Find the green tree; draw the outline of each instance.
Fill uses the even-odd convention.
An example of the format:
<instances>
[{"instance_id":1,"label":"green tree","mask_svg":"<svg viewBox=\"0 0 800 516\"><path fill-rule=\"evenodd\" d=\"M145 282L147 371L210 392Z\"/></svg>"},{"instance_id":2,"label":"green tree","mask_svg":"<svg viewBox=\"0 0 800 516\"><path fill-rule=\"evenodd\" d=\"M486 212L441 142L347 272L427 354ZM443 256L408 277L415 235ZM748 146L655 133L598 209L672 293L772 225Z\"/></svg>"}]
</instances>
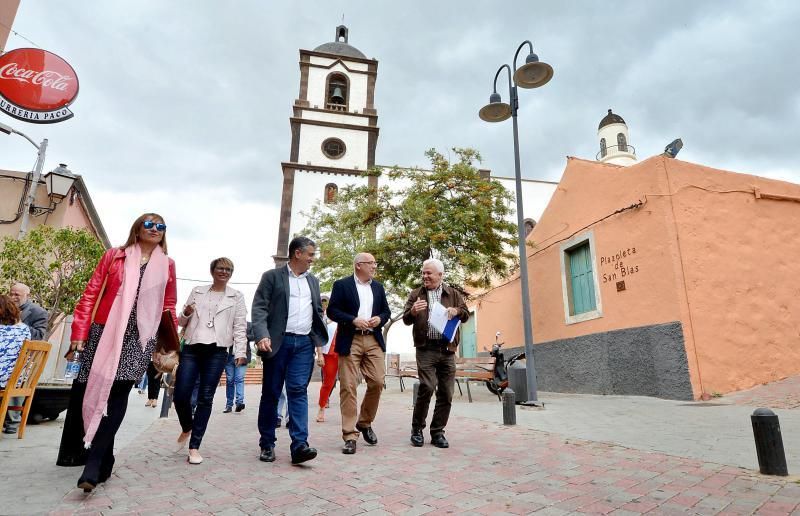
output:
<instances>
[{"instance_id":1,"label":"green tree","mask_svg":"<svg viewBox=\"0 0 800 516\"><path fill-rule=\"evenodd\" d=\"M62 316L72 312L105 249L103 245L92 233L85 229L65 228L55 228L45 225L40 225L26 234L20 241L10 236L3 237L0 253L0 288L6 293L14 282L23 282L31 288L31 299L48 311L48 337L56 321Z\"/></svg>"},{"instance_id":2,"label":"green tree","mask_svg":"<svg viewBox=\"0 0 800 516\"><path fill-rule=\"evenodd\" d=\"M431 170L393 168L385 172L374 170L364 174L385 176L384 185L378 188L367 186L350 186L342 188L332 203L317 202L306 215L310 223L301 233L317 241L319 254L314 271L320 278L323 290L329 289L334 280L352 273L352 260L355 253L363 251L372 253L380 263L377 277L387 287L396 321L401 315L402 304L409 289L420 283L420 266L424 260L433 257L440 259L445 265L446 281L459 288L488 288L493 278L507 275L516 264L516 226L505 219L511 211L512 196L500 183L482 177L473 163L480 162L480 155L473 149L453 149L456 160L452 162L432 148L426 154L431 164Z\"/></svg>"}]
</instances>

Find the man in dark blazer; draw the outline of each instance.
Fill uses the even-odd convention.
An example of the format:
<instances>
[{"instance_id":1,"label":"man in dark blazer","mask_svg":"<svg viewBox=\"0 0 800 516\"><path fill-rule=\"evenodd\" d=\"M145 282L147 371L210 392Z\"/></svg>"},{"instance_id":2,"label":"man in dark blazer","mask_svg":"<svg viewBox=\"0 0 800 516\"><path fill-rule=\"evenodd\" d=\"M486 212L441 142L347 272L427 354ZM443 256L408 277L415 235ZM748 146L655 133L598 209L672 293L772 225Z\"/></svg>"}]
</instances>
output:
<instances>
[{"instance_id":1,"label":"man in dark blazer","mask_svg":"<svg viewBox=\"0 0 800 516\"><path fill-rule=\"evenodd\" d=\"M316 253L316 244L307 237L296 237L290 242L288 265L264 272L255 294L252 307L252 329L258 352L263 361L262 391L258 417L258 426L260 434L261 461L272 462L276 459L274 449L276 439L277 407L279 397L285 382L289 419L288 429L291 439L291 458L294 465L316 458L317 450L308 445L308 403L307 388L313 371L315 348L327 343L328 338L321 305L319 282L317 278L308 272Z\"/></svg>"},{"instance_id":2,"label":"man in dark blazer","mask_svg":"<svg viewBox=\"0 0 800 516\"><path fill-rule=\"evenodd\" d=\"M354 274L334 282L327 312L328 317L338 323L335 347L339 360L340 403L344 444L343 454L355 454L359 431L363 436L365 441L371 445L377 444L377 437L372 428L372 423L376 416L384 381L386 348L381 329L390 318L391 314L383 285L373 279L377 266L375 259L370 253L358 253L354 260ZM366 381L367 390L360 409L357 414L357 380L359 371Z\"/></svg>"}]
</instances>

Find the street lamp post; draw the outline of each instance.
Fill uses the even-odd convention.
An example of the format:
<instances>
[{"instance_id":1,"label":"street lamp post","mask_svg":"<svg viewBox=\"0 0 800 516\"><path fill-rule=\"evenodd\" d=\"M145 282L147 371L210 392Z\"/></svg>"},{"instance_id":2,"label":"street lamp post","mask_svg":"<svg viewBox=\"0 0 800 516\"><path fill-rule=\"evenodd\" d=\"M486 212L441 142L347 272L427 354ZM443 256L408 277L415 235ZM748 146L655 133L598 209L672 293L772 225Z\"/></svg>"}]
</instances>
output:
<instances>
[{"instance_id":1,"label":"street lamp post","mask_svg":"<svg viewBox=\"0 0 800 516\"><path fill-rule=\"evenodd\" d=\"M37 148L38 153L32 179L32 183L29 189L27 197L24 203L21 223L17 239L22 239L26 233L30 218L31 207L34 206L36 192L44 164L46 149L49 141L45 138L40 144L36 144L32 139L25 134L7 125L0 123L0 132L7 134L16 134L21 136L30 142L33 146Z\"/></svg>"},{"instance_id":2,"label":"street lamp post","mask_svg":"<svg viewBox=\"0 0 800 516\"><path fill-rule=\"evenodd\" d=\"M518 240L525 351L528 399L524 404L536 406L538 400L536 374L533 350L532 317L529 289L526 244L522 192L517 115L518 111L518 86L524 88L537 88L547 83L553 77L553 69L549 64L539 61L538 57L533 51L532 43L526 39L518 48L514 56L513 69L507 64L502 65L495 74L492 93L488 104L480 110L479 115L482 120L489 122L500 122L512 118L515 171L516 205L518 232ZM497 79L504 68L507 72L508 78L510 104L503 103L501 97L497 92ZM526 64L517 69L516 65L519 54L526 44L530 51L526 59Z\"/></svg>"}]
</instances>

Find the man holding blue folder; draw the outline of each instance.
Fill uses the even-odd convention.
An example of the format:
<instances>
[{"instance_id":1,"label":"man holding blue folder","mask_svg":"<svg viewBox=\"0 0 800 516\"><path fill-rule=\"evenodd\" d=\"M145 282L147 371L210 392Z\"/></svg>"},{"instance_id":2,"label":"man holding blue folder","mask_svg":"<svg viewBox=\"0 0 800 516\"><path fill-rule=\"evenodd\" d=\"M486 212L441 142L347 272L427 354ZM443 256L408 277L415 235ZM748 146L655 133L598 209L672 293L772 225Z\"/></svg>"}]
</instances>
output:
<instances>
[{"instance_id":1,"label":"man holding blue folder","mask_svg":"<svg viewBox=\"0 0 800 516\"><path fill-rule=\"evenodd\" d=\"M439 259L429 259L424 261L421 271L423 285L410 293L403 312L403 320L406 325L413 325L413 337L416 354L417 367L420 384L412 418L411 444L416 447L423 447L424 439L422 431L425 427L429 404L434 391L436 392L436 402L430 428L431 444L440 448L446 448L450 446L444 434L451 408L456 369L455 360L455 352L460 341L460 334L454 320L466 322L470 316L463 296L456 289L443 283L444 265ZM444 325L436 323L435 313L446 311L446 320Z\"/></svg>"}]
</instances>

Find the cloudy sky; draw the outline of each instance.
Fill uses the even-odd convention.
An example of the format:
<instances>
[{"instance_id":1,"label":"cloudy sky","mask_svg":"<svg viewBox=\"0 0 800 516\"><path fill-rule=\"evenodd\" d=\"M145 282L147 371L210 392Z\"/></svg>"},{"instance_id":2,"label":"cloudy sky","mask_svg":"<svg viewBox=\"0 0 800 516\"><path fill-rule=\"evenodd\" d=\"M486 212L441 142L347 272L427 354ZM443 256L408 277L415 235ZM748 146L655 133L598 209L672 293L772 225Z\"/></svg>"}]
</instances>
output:
<instances>
[{"instance_id":1,"label":"cloudy sky","mask_svg":"<svg viewBox=\"0 0 800 516\"><path fill-rule=\"evenodd\" d=\"M84 177L113 244L123 243L132 219L148 210L163 214L169 226L170 254L177 260L179 277L206 279L209 259L222 254L232 257L237 266L233 281L256 283L275 253L281 181L280 162L289 158L291 106L299 91L298 48L310 49L334 39L334 29L343 19L350 30L350 43L379 62L375 100L381 129L377 154L378 164L423 165L426 148L476 147L496 175L514 175L510 124L481 123L476 112L488 99L494 74L501 64L510 62L519 43L530 38L540 58L554 67L556 76L544 88L520 91L520 134L524 177L558 181L568 155L593 159L598 149L596 126L609 107L624 117L640 159L660 153L668 142L680 136L685 143L679 158L714 167L800 182L800 58L800 1L531 1L484 2L456 0L434 2L318 1L297 2L178 0L22 2L13 28L36 45L65 57L77 71L81 87L70 121L49 125L26 124L0 113L0 119L38 140L49 138L46 171L62 162ZM0 136L0 169L31 170L35 159L34 149L21 138ZM31 46L23 37L11 35L6 50ZM250 300L254 286L239 285ZM181 299L193 283L183 281ZM498 87L507 100L507 84Z\"/></svg>"}]
</instances>

